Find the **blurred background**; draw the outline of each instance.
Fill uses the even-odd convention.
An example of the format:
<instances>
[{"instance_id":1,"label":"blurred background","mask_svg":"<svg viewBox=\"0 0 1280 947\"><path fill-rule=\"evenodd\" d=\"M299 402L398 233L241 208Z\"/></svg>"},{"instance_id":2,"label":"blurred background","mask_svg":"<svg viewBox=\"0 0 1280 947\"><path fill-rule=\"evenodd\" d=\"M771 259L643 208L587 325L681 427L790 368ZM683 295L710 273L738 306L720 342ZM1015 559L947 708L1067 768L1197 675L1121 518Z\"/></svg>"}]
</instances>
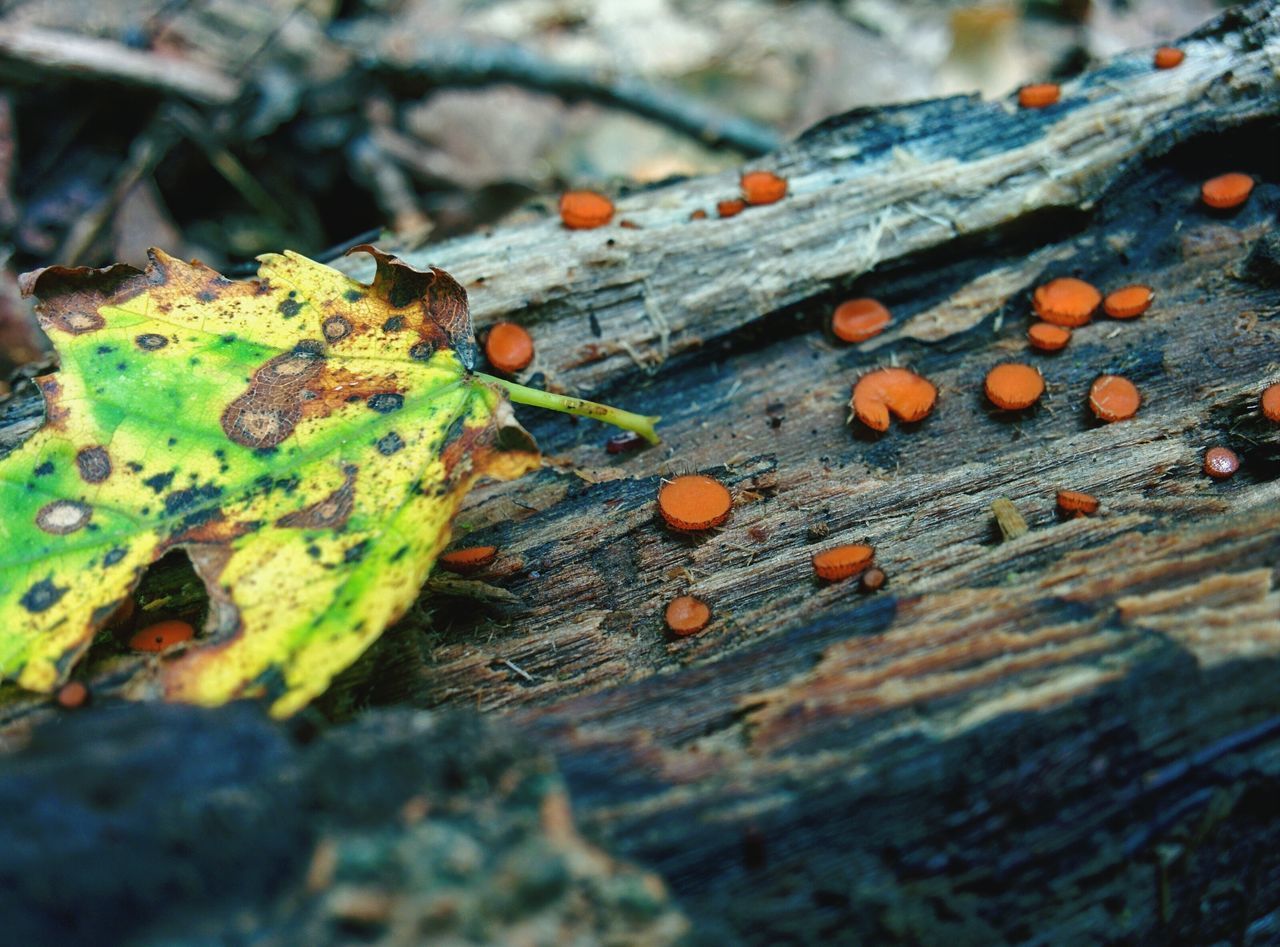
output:
<instances>
[{"instance_id":1,"label":"blurred background","mask_svg":"<svg viewBox=\"0 0 1280 947\"><path fill-rule=\"evenodd\" d=\"M776 146L829 115L855 108L961 93L1003 96L1025 81L1064 78L1122 49L1156 44L1184 34L1227 5L1207 0L597 0L30 0L0 4L0 397L48 365L47 347L17 289L17 273L48 264L144 263L148 245L200 260L233 276L251 275L255 253L289 247L319 258L369 238L416 246L548 210L566 185L618 191L728 167Z\"/></svg>"}]
</instances>

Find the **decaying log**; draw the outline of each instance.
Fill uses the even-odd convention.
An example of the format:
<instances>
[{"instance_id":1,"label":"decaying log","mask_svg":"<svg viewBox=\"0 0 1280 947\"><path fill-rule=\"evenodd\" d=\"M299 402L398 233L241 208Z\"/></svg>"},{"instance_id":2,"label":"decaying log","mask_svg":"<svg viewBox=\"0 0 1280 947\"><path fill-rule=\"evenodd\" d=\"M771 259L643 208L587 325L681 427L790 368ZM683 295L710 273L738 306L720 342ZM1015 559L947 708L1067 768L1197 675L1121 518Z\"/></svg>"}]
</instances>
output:
<instances>
[{"instance_id":1,"label":"decaying log","mask_svg":"<svg viewBox=\"0 0 1280 947\"><path fill-rule=\"evenodd\" d=\"M466 283L480 324L504 315L531 325L544 381L663 416L664 447L608 456L601 429L556 418L528 418L550 462L524 481L481 488L459 520L467 542L498 544L501 557L482 579L499 591L440 583L329 699L332 714L379 702L481 709L555 753L588 834L665 877L702 942L1273 943L1280 939L1280 689L1280 430L1258 415L1258 393L1280 377L1280 138L1280 11L1258 4L1232 11L1184 42L1186 63L1158 73L1144 51L1124 56L1064 86L1064 104L1034 114L963 98L834 118L766 162L792 182L787 199L725 221L686 219L737 190L731 175L679 182L623 198L617 216L642 225L569 234L547 221L436 245L409 258L444 266ZM1050 276L1078 274L1109 290L1137 280L1155 287L1156 305L1138 320L1093 322L1058 355L1030 355L1024 338L1030 289ZM849 384L869 366L906 363L939 385L939 405L926 421L876 436L846 423ZM716 473L737 494L726 526L697 541L667 534L653 517L659 477L686 469ZM872 542L890 583L874 596L812 579L811 552L846 540ZM875 295L896 314L891 332L865 347L836 346L820 329L836 295ZM1039 408L1007 417L985 404L981 378L994 363L1034 360L1049 385ZM1144 394L1136 419L1100 426L1084 407L1089 383L1102 371L1129 376ZM1261 182L1239 212L1211 213L1198 203L1199 182L1229 169L1251 172ZM689 590L712 605L714 622L696 638L669 641L660 630L662 605ZM1234 479L1212 482L1200 469L1205 447L1231 445L1244 461ZM1063 487L1100 497L1097 516L1061 521L1053 497ZM11 442L39 422L31 398L11 401L1 428ZM989 510L1008 499L1031 529L1004 541ZM101 658L104 689L131 659ZM10 721L32 720L31 703L9 709Z\"/></svg>"}]
</instances>

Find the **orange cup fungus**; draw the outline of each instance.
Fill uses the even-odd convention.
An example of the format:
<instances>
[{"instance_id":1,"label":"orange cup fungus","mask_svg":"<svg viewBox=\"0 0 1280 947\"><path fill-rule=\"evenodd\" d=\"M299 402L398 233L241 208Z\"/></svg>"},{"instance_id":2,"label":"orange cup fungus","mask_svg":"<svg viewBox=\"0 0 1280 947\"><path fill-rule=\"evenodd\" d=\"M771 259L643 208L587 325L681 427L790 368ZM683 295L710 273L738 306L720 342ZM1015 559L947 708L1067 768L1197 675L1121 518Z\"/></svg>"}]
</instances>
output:
<instances>
[{"instance_id":1,"label":"orange cup fungus","mask_svg":"<svg viewBox=\"0 0 1280 947\"><path fill-rule=\"evenodd\" d=\"M1230 449L1222 446L1216 446L1207 450L1204 456L1203 467L1205 473L1212 478L1221 480L1230 478L1237 472L1240 466L1240 460L1238 455Z\"/></svg>"},{"instance_id":2,"label":"orange cup fungus","mask_svg":"<svg viewBox=\"0 0 1280 947\"><path fill-rule=\"evenodd\" d=\"M863 572L860 579L860 586L862 591L868 593L874 593L884 586L887 580L886 573L881 569L877 567L873 567Z\"/></svg>"},{"instance_id":3,"label":"orange cup fungus","mask_svg":"<svg viewBox=\"0 0 1280 947\"><path fill-rule=\"evenodd\" d=\"M826 581L837 581L859 574L871 566L874 556L874 547L862 544L846 544L814 554L812 558L812 566L817 576Z\"/></svg>"},{"instance_id":4,"label":"orange cup fungus","mask_svg":"<svg viewBox=\"0 0 1280 947\"><path fill-rule=\"evenodd\" d=\"M1104 311L1109 317L1117 319L1127 319L1136 317L1146 312L1155 297L1151 288L1140 284L1133 284L1113 291L1106 296L1103 302Z\"/></svg>"},{"instance_id":5,"label":"orange cup fungus","mask_svg":"<svg viewBox=\"0 0 1280 947\"><path fill-rule=\"evenodd\" d=\"M1135 385L1127 379L1116 375L1105 374L1098 377L1092 384L1089 395L1089 407L1097 418L1105 422L1114 422L1134 417L1141 404L1141 396Z\"/></svg>"},{"instance_id":6,"label":"orange cup fungus","mask_svg":"<svg viewBox=\"0 0 1280 947\"><path fill-rule=\"evenodd\" d=\"M1202 184L1201 195L1203 202L1210 207L1217 209L1234 208L1244 203L1250 195L1255 183L1251 176L1241 173L1228 173L1207 180Z\"/></svg>"},{"instance_id":7,"label":"orange cup fungus","mask_svg":"<svg viewBox=\"0 0 1280 947\"><path fill-rule=\"evenodd\" d=\"M861 377L853 387L851 405L854 415L871 430L882 432L888 430L891 413L902 422L916 422L927 416L936 402L937 388L925 378L905 368L892 367L872 371Z\"/></svg>"},{"instance_id":8,"label":"orange cup fungus","mask_svg":"<svg viewBox=\"0 0 1280 947\"><path fill-rule=\"evenodd\" d=\"M1028 330L1028 340L1032 347L1045 351L1056 351L1065 347L1070 341L1072 334L1071 329L1046 322L1039 321L1032 324Z\"/></svg>"},{"instance_id":9,"label":"orange cup fungus","mask_svg":"<svg viewBox=\"0 0 1280 947\"><path fill-rule=\"evenodd\" d=\"M65 709L76 709L82 707L88 702L90 695L89 689L82 681L69 681L57 691L55 699L58 704Z\"/></svg>"},{"instance_id":10,"label":"orange cup fungus","mask_svg":"<svg viewBox=\"0 0 1280 947\"><path fill-rule=\"evenodd\" d=\"M769 171L752 171L742 175L740 181L741 190L747 205L761 205L774 203L782 199L787 194L787 180Z\"/></svg>"},{"instance_id":11,"label":"orange cup fungus","mask_svg":"<svg viewBox=\"0 0 1280 947\"><path fill-rule=\"evenodd\" d=\"M608 224L613 216L615 208L611 200L602 194L588 190L568 191L560 197L559 210L563 225L569 229L594 229Z\"/></svg>"},{"instance_id":12,"label":"orange cup fungus","mask_svg":"<svg viewBox=\"0 0 1280 947\"><path fill-rule=\"evenodd\" d=\"M1156 50L1153 58L1154 66L1158 69L1169 69L1174 68L1181 64L1185 58L1185 52L1175 47L1163 46Z\"/></svg>"},{"instance_id":13,"label":"orange cup fungus","mask_svg":"<svg viewBox=\"0 0 1280 947\"><path fill-rule=\"evenodd\" d=\"M720 218L727 218L735 216L743 211L747 207L747 202L741 199L734 199L717 202L717 212Z\"/></svg>"},{"instance_id":14,"label":"orange cup fungus","mask_svg":"<svg viewBox=\"0 0 1280 947\"><path fill-rule=\"evenodd\" d=\"M689 215L689 220L702 220L707 218L708 215L705 209L696 209Z\"/></svg>"},{"instance_id":15,"label":"orange cup fungus","mask_svg":"<svg viewBox=\"0 0 1280 947\"><path fill-rule=\"evenodd\" d=\"M532 361L534 354L534 345L532 337L523 327L511 322L499 322L489 330L485 343L486 358L495 369L506 374L514 374L526 368Z\"/></svg>"},{"instance_id":16,"label":"orange cup fungus","mask_svg":"<svg viewBox=\"0 0 1280 947\"><path fill-rule=\"evenodd\" d=\"M710 609L704 602L690 595L683 595L675 598L667 606L665 613L665 622L672 633L682 637L694 634L706 627L711 617Z\"/></svg>"},{"instance_id":17,"label":"orange cup fungus","mask_svg":"<svg viewBox=\"0 0 1280 947\"><path fill-rule=\"evenodd\" d=\"M1020 410L1031 407L1039 400L1044 390L1044 382L1040 372L1031 366L1019 363L1004 363L991 369L985 378L985 390L988 400L997 407L1006 410Z\"/></svg>"},{"instance_id":18,"label":"orange cup fungus","mask_svg":"<svg viewBox=\"0 0 1280 947\"><path fill-rule=\"evenodd\" d=\"M1269 420L1276 423L1280 423L1280 382L1268 386L1263 392L1260 399L1260 408L1263 415Z\"/></svg>"},{"instance_id":19,"label":"orange cup fungus","mask_svg":"<svg viewBox=\"0 0 1280 947\"><path fill-rule=\"evenodd\" d=\"M441 555L438 559L438 563L442 569L458 574L468 574L490 565L497 558L497 546L487 545L452 550Z\"/></svg>"},{"instance_id":20,"label":"orange cup fungus","mask_svg":"<svg viewBox=\"0 0 1280 947\"><path fill-rule=\"evenodd\" d=\"M832 315L831 325L834 335L843 341L850 343L857 343L865 341L877 335L887 327L892 319L888 309L876 300L868 298L859 298L846 301L837 306Z\"/></svg>"},{"instance_id":21,"label":"orange cup fungus","mask_svg":"<svg viewBox=\"0 0 1280 947\"><path fill-rule=\"evenodd\" d=\"M1061 91L1059 84L1053 83L1038 83L1024 86L1018 91L1018 102L1024 108L1043 108L1059 102Z\"/></svg>"},{"instance_id":22,"label":"orange cup fungus","mask_svg":"<svg viewBox=\"0 0 1280 947\"><path fill-rule=\"evenodd\" d=\"M1058 491L1056 499L1058 509L1064 513L1076 516L1082 516L1091 515L1099 509L1099 500L1091 495L1083 492L1067 490Z\"/></svg>"},{"instance_id":23,"label":"orange cup fungus","mask_svg":"<svg viewBox=\"0 0 1280 947\"><path fill-rule=\"evenodd\" d=\"M1089 283L1072 277L1060 277L1036 288L1033 294L1033 308L1040 319L1053 324L1070 328L1074 328L1087 324L1102 301L1101 293Z\"/></svg>"},{"instance_id":24,"label":"orange cup fungus","mask_svg":"<svg viewBox=\"0 0 1280 947\"><path fill-rule=\"evenodd\" d=\"M665 523L673 529L685 532L696 532L713 528L722 524L728 517L732 508L732 497L728 489L716 479L705 475L695 474L680 476L666 482L660 487L658 495L658 510Z\"/></svg>"},{"instance_id":25,"label":"orange cup fungus","mask_svg":"<svg viewBox=\"0 0 1280 947\"><path fill-rule=\"evenodd\" d=\"M129 642L129 646L136 651L151 652L162 652L178 644L194 638L194 627L187 622L179 620L165 620L147 626L133 635Z\"/></svg>"}]
</instances>

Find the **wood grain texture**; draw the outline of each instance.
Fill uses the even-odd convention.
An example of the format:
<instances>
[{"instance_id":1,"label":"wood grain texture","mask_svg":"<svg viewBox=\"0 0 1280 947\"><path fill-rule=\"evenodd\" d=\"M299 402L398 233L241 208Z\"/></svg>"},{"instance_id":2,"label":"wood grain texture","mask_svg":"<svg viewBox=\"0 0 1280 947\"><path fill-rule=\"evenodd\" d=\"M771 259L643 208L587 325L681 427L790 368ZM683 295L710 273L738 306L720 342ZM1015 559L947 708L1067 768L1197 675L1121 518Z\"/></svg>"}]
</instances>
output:
<instances>
[{"instance_id":1,"label":"wood grain texture","mask_svg":"<svg viewBox=\"0 0 1280 947\"><path fill-rule=\"evenodd\" d=\"M737 188L731 175L679 182L622 198L618 214L643 228L566 233L549 219L433 246L409 259L443 266L468 285L478 322L516 317L534 332L542 381L664 416L662 448L608 456L600 427L523 413L549 459L538 474L478 490L458 521L463 543L499 545L499 559L477 582L436 581L415 612L350 674L326 708L337 715L377 702L480 709L554 751L591 837L664 875L695 924L695 942L1274 943L1280 936L1280 690L1280 431L1257 413L1259 392L1280 377L1280 75L1280 12L1262 3L1232 11L1184 42L1184 66L1158 73L1140 50L1065 84L1063 105L1033 114L963 98L834 118L765 163L791 179L788 199L726 221L686 219ZM1155 287L1156 304L1138 320L1093 322L1056 355L1031 354L1025 342L1031 288L1057 275L1081 275L1106 290L1138 280ZM847 423L849 387L863 370L906 364L939 386L939 404L925 421L876 436ZM730 522L697 540L668 534L654 517L660 477L693 470L719 475L737 496ZM871 542L890 583L875 596L813 580L810 554L838 542ZM823 329L832 304L845 294L877 296L895 313L891 330L863 347L837 345ZM1032 360L1048 381L1038 408L1008 416L986 405L981 380L994 363ZM1103 371L1132 378L1145 399L1136 419L1100 426L1086 410L1087 387ZM1200 181L1229 169L1253 173L1260 184L1236 214L1210 213L1197 202ZM661 630L662 607L686 591L710 603L714 621L700 636L670 641ZM1204 448L1231 445L1244 460L1236 478L1216 483L1200 472ZM1061 521L1053 497L1065 487L1101 498L1096 517ZM1006 497L1030 524L1026 536L1002 542L989 506ZM29 402L11 402L1 429L19 437L37 418ZM100 657L103 680L119 680L133 658Z\"/></svg>"}]
</instances>

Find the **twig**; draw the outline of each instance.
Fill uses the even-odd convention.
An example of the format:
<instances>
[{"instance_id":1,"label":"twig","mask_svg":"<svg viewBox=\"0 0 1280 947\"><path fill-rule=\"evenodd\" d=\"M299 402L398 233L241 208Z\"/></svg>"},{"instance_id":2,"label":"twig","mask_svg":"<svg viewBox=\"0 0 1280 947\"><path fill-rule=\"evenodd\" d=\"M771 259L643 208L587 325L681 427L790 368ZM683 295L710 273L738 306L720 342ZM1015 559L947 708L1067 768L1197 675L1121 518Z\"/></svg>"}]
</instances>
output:
<instances>
[{"instance_id":1,"label":"twig","mask_svg":"<svg viewBox=\"0 0 1280 947\"><path fill-rule=\"evenodd\" d=\"M767 127L736 116L727 115L673 89L654 86L637 77L606 70L585 68L553 62L521 47L509 44L468 42L455 37L423 37L410 47L398 44L392 49L364 55L369 66L402 73L434 86L479 86L507 82L557 95L567 101L588 100L630 111L700 140L711 147L729 147L748 155L759 155L775 150L782 144L781 136Z\"/></svg>"},{"instance_id":2,"label":"twig","mask_svg":"<svg viewBox=\"0 0 1280 947\"><path fill-rule=\"evenodd\" d=\"M0 65L6 61L20 67L24 77L29 77L33 67L44 72L80 78L115 81L158 90L204 104L227 105L239 96L239 84L221 72L190 61L176 59L130 48L117 42L35 27L0 25Z\"/></svg>"},{"instance_id":3,"label":"twig","mask_svg":"<svg viewBox=\"0 0 1280 947\"><path fill-rule=\"evenodd\" d=\"M77 264L83 259L124 198L141 179L152 172L177 139L177 131L164 114L156 117L135 141L126 161L119 171L111 190L86 214L78 220L67 235L56 257L68 265Z\"/></svg>"},{"instance_id":4,"label":"twig","mask_svg":"<svg viewBox=\"0 0 1280 947\"><path fill-rule=\"evenodd\" d=\"M224 145L207 129L204 118L185 106L174 104L165 109L166 115L184 135L203 151L213 168L238 191L245 200L259 213L271 219L287 233L296 232L299 228L298 215L283 207Z\"/></svg>"}]
</instances>

